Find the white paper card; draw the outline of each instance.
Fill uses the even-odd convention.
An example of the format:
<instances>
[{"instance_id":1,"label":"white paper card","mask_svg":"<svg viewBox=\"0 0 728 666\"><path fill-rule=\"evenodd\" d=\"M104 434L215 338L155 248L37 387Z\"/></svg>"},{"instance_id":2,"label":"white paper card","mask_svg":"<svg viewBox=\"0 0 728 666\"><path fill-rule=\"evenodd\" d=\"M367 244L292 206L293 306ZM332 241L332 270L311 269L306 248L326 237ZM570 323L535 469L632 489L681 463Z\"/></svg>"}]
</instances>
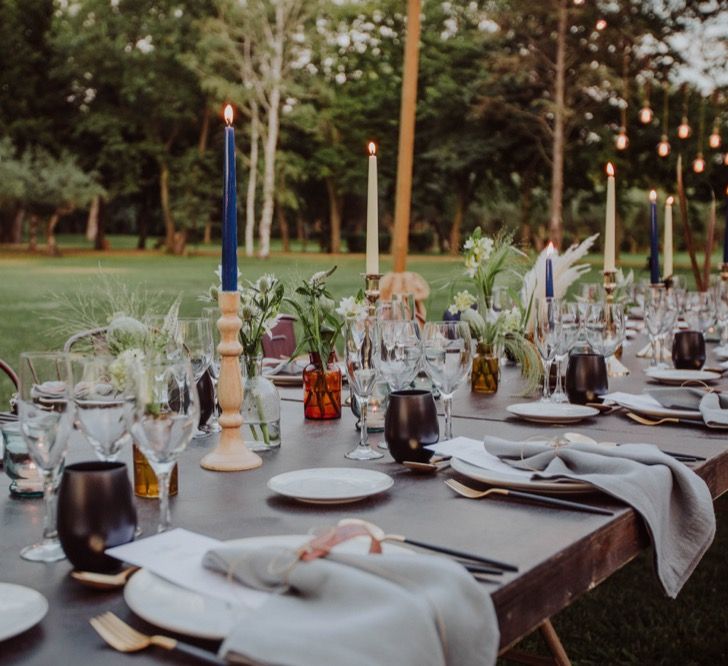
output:
<instances>
[{"instance_id":1,"label":"white paper card","mask_svg":"<svg viewBox=\"0 0 728 666\"><path fill-rule=\"evenodd\" d=\"M203 557L208 550L224 543L218 540L180 528L176 529L105 550L106 554L136 566L142 567L160 577L174 584L201 594L218 599L235 606L245 606L251 608L259 608L268 598L270 594L246 587L204 567L202 563Z\"/></svg>"},{"instance_id":2,"label":"white paper card","mask_svg":"<svg viewBox=\"0 0 728 666\"><path fill-rule=\"evenodd\" d=\"M533 476L532 472L524 470L515 469L487 451L482 441L464 437L456 437L452 439L425 447L438 455L451 456L486 470L494 471L520 479L530 480Z\"/></svg>"}]
</instances>

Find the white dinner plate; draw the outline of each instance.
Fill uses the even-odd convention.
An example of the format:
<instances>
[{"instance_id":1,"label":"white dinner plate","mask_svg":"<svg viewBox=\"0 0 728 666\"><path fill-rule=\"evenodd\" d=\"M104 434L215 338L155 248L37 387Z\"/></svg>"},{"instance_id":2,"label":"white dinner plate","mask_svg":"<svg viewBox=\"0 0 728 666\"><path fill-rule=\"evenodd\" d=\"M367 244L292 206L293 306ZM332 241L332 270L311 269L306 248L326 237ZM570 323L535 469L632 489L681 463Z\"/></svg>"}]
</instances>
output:
<instances>
[{"instance_id":1,"label":"white dinner plate","mask_svg":"<svg viewBox=\"0 0 728 666\"><path fill-rule=\"evenodd\" d=\"M516 416L532 422L544 424L569 424L576 423L586 418L594 417L599 413L597 409L583 405L564 403L539 402L511 404L506 408L508 412Z\"/></svg>"},{"instance_id":2,"label":"white dinner plate","mask_svg":"<svg viewBox=\"0 0 728 666\"><path fill-rule=\"evenodd\" d=\"M18 585L6 583L0 583L0 642L13 637L29 629L41 621L48 611L48 603L45 597L34 589Z\"/></svg>"},{"instance_id":3,"label":"white dinner plate","mask_svg":"<svg viewBox=\"0 0 728 666\"><path fill-rule=\"evenodd\" d=\"M551 494L596 492L595 488L587 483L568 481L524 480L522 476L513 475L497 470L485 469L453 457L450 462L453 470L472 479L494 486L534 492L541 492Z\"/></svg>"},{"instance_id":4,"label":"white dinner plate","mask_svg":"<svg viewBox=\"0 0 728 666\"><path fill-rule=\"evenodd\" d=\"M700 382L708 384L714 383L722 378L720 373L703 370L687 370L655 368L647 368L644 373L651 379L663 384L680 386L688 382Z\"/></svg>"},{"instance_id":5,"label":"white dinner plate","mask_svg":"<svg viewBox=\"0 0 728 666\"><path fill-rule=\"evenodd\" d=\"M303 385L303 375L301 374L296 375L276 374L267 374L264 370L263 376L270 380L274 385L284 387L298 387Z\"/></svg>"},{"instance_id":6,"label":"white dinner plate","mask_svg":"<svg viewBox=\"0 0 728 666\"><path fill-rule=\"evenodd\" d=\"M124 599L131 610L144 620L163 629L192 637L213 640L222 640L227 636L237 621L243 620L248 613L265 612L265 606L256 610L230 606L224 602L180 587L142 568L130 578L124 589ZM287 546L296 549L313 537L309 535L283 535L242 539L227 542L242 547L258 548L272 546ZM368 551L370 540L364 537L358 537L333 547L335 551L362 554ZM394 544L382 543L383 552L394 554L412 554L411 550Z\"/></svg>"},{"instance_id":7,"label":"white dinner plate","mask_svg":"<svg viewBox=\"0 0 728 666\"><path fill-rule=\"evenodd\" d=\"M357 468L312 468L283 473L269 479L267 485L269 489L281 495L304 502L320 504L333 504L354 502L388 490L395 481L386 474L372 470Z\"/></svg>"}]
</instances>

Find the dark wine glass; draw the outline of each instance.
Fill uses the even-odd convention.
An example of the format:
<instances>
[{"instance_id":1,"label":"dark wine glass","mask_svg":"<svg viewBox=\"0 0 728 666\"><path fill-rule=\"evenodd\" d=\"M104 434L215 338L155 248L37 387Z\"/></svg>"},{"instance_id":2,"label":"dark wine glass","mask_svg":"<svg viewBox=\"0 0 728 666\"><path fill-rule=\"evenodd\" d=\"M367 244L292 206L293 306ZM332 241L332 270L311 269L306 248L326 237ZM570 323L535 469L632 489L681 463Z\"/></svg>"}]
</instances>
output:
<instances>
[{"instance_id":1,"label":"dark wine glass","mask_svg":"<svg viewBox=\"0 0 728 666\"><path fill-rule=\"evenodd\" d=\"M566 378L566 392L570 403L583 404L600 401L602 395L608 393L608 377L605 359L603 355L591 352L586 353L575 353L570 355L567 367Z\"/></svg>"},{"instance_id":2,"label":"dark wine glass","mask_svg":"<svg viewBox=\"0 0 728 666\"><path fill-rule=\"evenodd\" d=\"M385 436L390 453L397 462L409 461L426 462L431 458L432 452L422 447L436 443L439 439L439 427L436 407L432 392L423 390L403 390L391 392L385 420Z\"/></svg>"},{"instance_id":3,"label":"dark wine glass","mask_svg":"<svg viewBox=\"0 0 728 666\"><path fill-rule=\"evenodd\" d=\"M682 369L700 370L704 365L706 358L706 349L704 336L702 332L698 331L681 331L674 334L672 350L672 358L675 368Z\"/></svg>"}]
</instances>

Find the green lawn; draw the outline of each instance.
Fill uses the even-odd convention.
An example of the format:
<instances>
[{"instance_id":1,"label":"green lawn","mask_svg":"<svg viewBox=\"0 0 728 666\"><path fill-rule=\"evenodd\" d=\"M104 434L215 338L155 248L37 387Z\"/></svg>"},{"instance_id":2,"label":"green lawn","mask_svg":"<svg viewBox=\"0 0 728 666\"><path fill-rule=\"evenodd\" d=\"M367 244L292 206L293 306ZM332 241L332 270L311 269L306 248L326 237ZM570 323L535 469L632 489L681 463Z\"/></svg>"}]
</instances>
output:
<instances>
[{"instance_id":1,"label":"green lawn","mask_svg":"<svg viewBox=\"0 0 728 666\"><path fill-rule=\"evenodd\" d=\"M724 499L717 504L719 533L715 543L676 602L664 598L651 571L650 554L645 554L556 617L554 622L575 664L728 664L728 604L728 583L724 554L728 549L728 500ZM145 285L168 302L180 293L183 297L182 314L193 315L202 307L197 297L213 282L218 259L211 248L204 248L205 254L177 259L153 252L135 253L130 239L111 239L116 251L109 254L70 250L79 246L78 240L64 238L65 257L54 259L7 250L0 253L0 355L15 365L20 351L53 348L62 344L63 336L47 334L50 314L63 314L63 306L56 296L78 292L91 296L100 294L99 271L115 276L130 286ZM240 267L245 278L252 279L264 272L273 272L286 279L301 277L336 263L340 268L330 282L336 298L356 292L361 285L362 255L325 256L313 253L287 255L276 254L268 260L241 259ZM459 261L448 257L426 256L411 258L408 268L424 275L434 289L428 308L438 317L450 300L445 278L458 273ZM623 264L641 268L644 257L623 257ZM676 265L687 268L686 256L679 256ZM8 393L8 384L0 385L0 399ZM592 282L600 278L597 269L586 278ZM386 271L390 265L384 260L381 268Z\"/></svg>"}]
</instances>

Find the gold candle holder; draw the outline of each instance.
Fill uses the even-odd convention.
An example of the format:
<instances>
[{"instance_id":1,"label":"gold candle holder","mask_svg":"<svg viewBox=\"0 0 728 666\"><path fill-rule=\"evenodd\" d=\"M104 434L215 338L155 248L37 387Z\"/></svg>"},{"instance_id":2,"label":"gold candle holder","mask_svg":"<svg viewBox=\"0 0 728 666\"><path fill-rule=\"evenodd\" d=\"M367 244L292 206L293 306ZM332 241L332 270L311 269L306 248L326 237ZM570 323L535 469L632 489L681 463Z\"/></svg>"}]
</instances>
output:
<instances>
[{"instance_id":1,"label":"gold candle holder","mask_svg":"<svg viewBox=\"0 0 728 666\"><path fill-rule=\"evenodd\" d=\"M221 340L218 347L221 360L218 384L218 400L222 412L218 420L221 430L217 447L202 458L201 467L213 471L242 471L256 468L262 465L262 458L246 448L241 432L242 420L241 410L243 391L240 362L239 358L243 349L237 336L243 324L238 315L240 296L238 291L220 291L218 297L221 315L217 323Z\"/></svg>"},{"instance_id":2,"label":"gold candle holder","mask_svg":"<svg viewBox=\"0 0 728 666\"><path fill-rule=\"evenodd\" d=\"M723 282L728 282L728 263L723 263L721 264L720 273L720 277Z\"/></svg>"},{"instance_id":3,"label":"gold candle holder","mask_svg":"<svg viewBox=\"0 0 728 666\"><path fill-rule=\"evenodd\" d=\"M371 317L376 317L376 313L377 303L380 297L380 288L379 284L383 274L363 274L365 281L365 295L369 304L368 309L368 315Z\"/></svg>"},{"instance_id":4,"label":"gold candle holder","mask_svg":"<svg viewBox=\"0 0 728 666\"><path fill-rule=\"evenodd\" d=\"M620 361L619 356L621 356L622 346L620 345L614 353L606 359L607 371L608 377L620 377L630 375L629 369ZM616 270L604 271L603 276L603 286L605 293L606 304L614 304L615 300L614 293L617 287L616 276ZM606 313L607 319L607 326L613 334L615 328L615 324L611 316L611 310L608 308Z\"/></svg>"}]
</instances>

